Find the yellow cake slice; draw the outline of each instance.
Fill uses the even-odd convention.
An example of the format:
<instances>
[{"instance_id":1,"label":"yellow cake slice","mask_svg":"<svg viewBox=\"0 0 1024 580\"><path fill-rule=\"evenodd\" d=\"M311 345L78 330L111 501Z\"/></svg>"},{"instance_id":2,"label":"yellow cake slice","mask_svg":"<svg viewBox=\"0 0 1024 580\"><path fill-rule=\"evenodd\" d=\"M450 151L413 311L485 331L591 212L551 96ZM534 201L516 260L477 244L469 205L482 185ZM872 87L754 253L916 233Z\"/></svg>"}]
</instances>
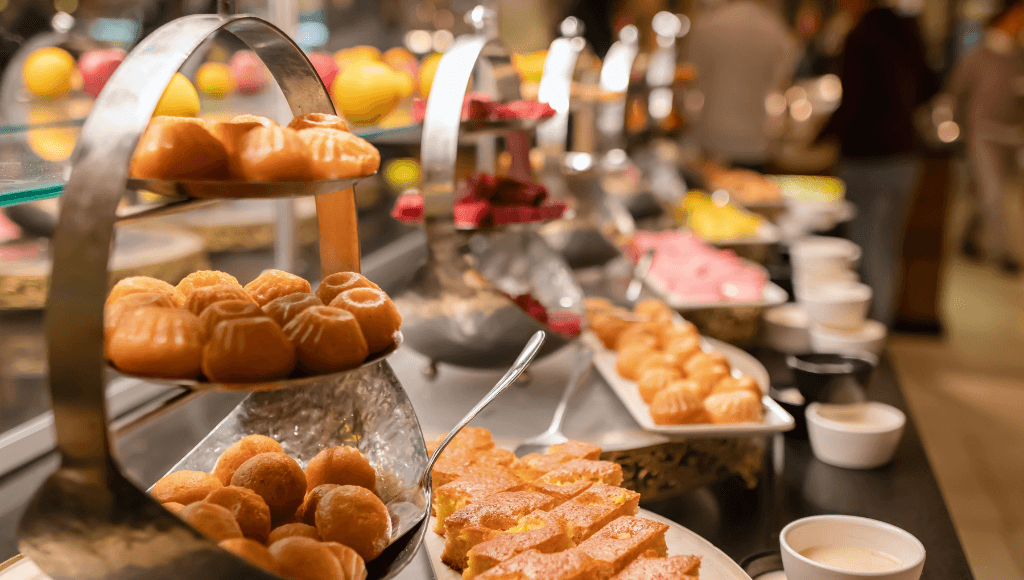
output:
<instances>
[{"instance_id":1,"label":"yellow cake slice","mask_svg":"<svg viewBox=\"0 0 1024 580\"><path fill-rule=\"evenodd\" d=\"M577 544L585 540L618 517L637 514L640 494L618 487L602 484L594 484L584 492L553 509L551 513L558 516L566 522L570 538Z\"/></svg>"},{"instance_id":2,"label":"yellow cake slice","mask_svg":"<svg viewBox=\"0 0 1024 580\"><path fill-rule=\"evenodd\" d=\"M534 481L559 466L575 458L570 455L549 453L545 454L531 453L515 460L509 467L514 473L525 481L530 482Z\"/></svg>"},{"instance_id":3,"label":"yellow cake slice","mask_svg":"<svg viewBox=\"0 0 1024 580\"><path fill-rule=\"evenodd\" d=\"M467 553L468 559L467 565L463 573L464 580L477 576L499 564L529 550L533 550L542 553L551 553L566 550L574 546L568 536L565 522L548 512L538 511L521 518L515 526L493 537L472 547Z\"/></svg>"},{"instance_id":4,"label":"yellow cake slice","mask_svg":"<svg viewBox=\"0 0 1024 580\"><path fill-rule=\"evenodd\" d=\"M471 451L475 452L489 450L495 447L490 431L484 428L468 426L462 429L452 440L448 446L442 454L442 457L450 453L456 454L460 451ZM427 454L431 456L438 445L446 436L442 436L432 441L427 442Z\"/></svg>"},{"instance_id":5,"label":"yellow cake slice","mask_svg":"<svg viewBox=\"0 0 1024 580\"><path fill-rule=\"evenodd\" d=\"M498 565L478 577L482 580L606 580L612 575L606 563L596 561L580 550L574 548L560 552L547 554L532 550L523 553Z\"/></svg>"},{"instance_id":6,"label":"yellow cake slice","mask_svg":"<svg viewBox=\"0 0 1024 580\"><path fill-rule=\"evenodd\" d=\"M491 472L461 478L434 489L433 509L437 519L434 531L439 535L444 535L446 519L458 510L471 503L481 500L497 493L524 490L525 485L522 481L501 468L493 468Z\"/></svg>"},{"instance_id":7,"label":"yellow cake slice","mask_svg":"<svg viewBox=\"0 0 1024 580\"><path fill-rule=\"evenodd\" d=\"M582 481L587 481L615 486L621 485L623 478L622 469L619 464L607 461L579 459L573 459L548 472L535 481L540 484L567 484Z\"/></svg>"},{"instance_id":8,"label":"yellow cake slice","mask_svg":"<svg viewBox=\"0 0 1024 580\"><path fill-rule=\"evenodd\" d=\"M500 532L516 526L521 518L537 510L549 510L554 504L554 499L542 493L526 491L498 493L460 508L445 520L446 543L441 558L444 563L453 569L461 571L467 566L467 550L478 544L492 538Z\"/></svg>"},{"instance_id":9,"label":"yellow cake slice","mask_svg":"<svg viewBox=\"0 0 1024 580\"><path fill-rule=\"evenodd\" d=\"M646 551L653 550L658 556L664 556L667 552L665 534L669 526L662 523L636 516L623 516L611 522L577 547L596 560L607 563L615 573L621 570Z\"/></svg>"},{"instance_id":10,"label":"yellow cake slice","mask_svg":"<svg viewBox=\"0 0 1024 580\"><path fill-rule=\"evenodd\" d=\"M680 555L668 557L641 557L631 563L615 576L612 580L699 580L700 557L691 555Z\"/></svg>"},{"instance_id":11,"label":"yellow cake slice","mask_svg":"<svg viewBox=\"0 0 1024 580\"><path fill-rule=\"evenodd\" d=\"M601 447L580 441L570 440L566 442L550 446L547 454L553 454L566 455L574 458L592 460L598 460L602 451Z\"/></svg>"}]
</instances>

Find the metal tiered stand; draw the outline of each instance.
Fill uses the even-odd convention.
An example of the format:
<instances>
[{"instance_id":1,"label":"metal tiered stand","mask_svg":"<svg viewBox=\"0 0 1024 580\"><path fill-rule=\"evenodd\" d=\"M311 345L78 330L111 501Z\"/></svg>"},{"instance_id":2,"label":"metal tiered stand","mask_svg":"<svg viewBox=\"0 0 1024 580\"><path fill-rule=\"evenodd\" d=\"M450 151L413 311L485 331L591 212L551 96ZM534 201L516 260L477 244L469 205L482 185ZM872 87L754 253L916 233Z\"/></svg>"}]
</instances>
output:
<instances>
[{"instance_id":1,"label":"metal tiered stand","mask_svg":"<svg viewBox=\"0 0 1024 580\"><path fill-rule=\"evenodd\" d=\"M322 242L335 251L323 253L325 273L359 269L352 180L284 184L209 182L172 183L130 179L127 171L133 151L172 75L207 38L223 30L238 37L260 56L280 86L294 114L336 113L328 94L303 52L281 30L255 17L231 14L227 5L220 15L196 15L177 19L155 31L129 54L98 97L75 153L55 239L51 289L47 307L47 333L51 393L61 465L35 494L20 525L20 549L52 578L169 579L239 578L270 579L277 577L230 554L169 512L126 476L113 455L104 395L109 371L103 356L103 310L109 282L108 265L116 222L188 208L197 196L274 197L316 195ZM381 499L387 504L393 526L390 548L368 565L371 579L395 576L414 555L424 532L423 510L429 501L429 487L420 485L427 458L420 424L407 396L387 362L379 360L347 372L243 388L254 391L176 467L210 471L223 448L252 432L273 436L302 465L326 445L356 445L376 468ZM176 196L140 214L120 217L115 211L126 190L136 187ZM197 390L188 389L145 417L150 419L197 396ZM351 220L328 217L351 214Z\"/></svg>"}]
</instances>

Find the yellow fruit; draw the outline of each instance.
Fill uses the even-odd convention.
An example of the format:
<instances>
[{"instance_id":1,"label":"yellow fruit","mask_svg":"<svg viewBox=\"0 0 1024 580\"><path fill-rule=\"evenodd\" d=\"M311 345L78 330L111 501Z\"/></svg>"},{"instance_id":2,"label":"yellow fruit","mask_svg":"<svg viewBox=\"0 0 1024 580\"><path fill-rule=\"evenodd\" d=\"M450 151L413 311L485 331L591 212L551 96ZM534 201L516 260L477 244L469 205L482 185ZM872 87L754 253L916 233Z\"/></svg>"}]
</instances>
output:
<instances>
[{"instance_id":1,"label":"yellow fruit","mask_svg":"<svg viewBox=\"0 0 1024 580\"><path fill-rule=\"evenodd\" d=\"M429 96L430 91L436 71L442 56L440 53L435 53L426 59L421 66L419 74L419 93L424 99Z\"/></svg>"},{"instance_id":2,"label":"yellow fruit","mask_svg":"<svg viewBox=\"0 0 1024 580\"><path fill-rule=\"evenodd\" d=\"M200 91L215 98L222 98L232 91L235 86L234 80L231 73L230 67L222 63L214 62L207 62L200 67L197 73L197 85Z\"/></svg>"},{"instance_id":3,"label":"yellow fruit","mask_svg":"<svg viewBox=\"0 0 1024 580\"><path fill-rule=\"evenodd\" d=\"M384 63L396 70L409 72L415 78L419 65L417 58L410 52L404 48L400 47L394 47L384 52L382 59Z\"/></svg>"},{"instance_id":4,"label":"yellow fruit","mask_svg":"<svg viewBox=\"0 0 1024 580\"><path fill-rule=\"evenodd\" d=\"M152 116L174 116L193 117L198 116L200 105L198 95L195 88L187 78L180 73L175 73L158 103Z\"/></svg>"},{"instance_id":5,"label":"yellow fruit","mask_svg":"<svg viewBox=\"0 0 1024 580\"><path fill-rule=\"evenodd\" d=\"M514 67L523 81L539 82L543 75L544 65L547 54L547 50L541 50L526 54L512 54L512 62Z\"/></svg>"},{"instance_id":6,"label":"yellow fruit","mask_svg":"<svg viewBox=\"0 0 1024 580\"><path fill-rule=\"evenodd\" d=\"M53 162L59 162L68 159L76 146L77 132L69 128L54 128L30 129L26 134L28 143L31 149L42 159ZM61 120L64 116L49 106L36 106L29 109L29 125L40 125Z\"/></svg>"},{"instance_id":7,"label":"yellow fruit","mask_svg":"<svg viewBox=\"0 0 1024 580\"><path fill-rule=\"evenodd\" d=\"M412 96L414 89L414 78L412 74L407 71L396 69L395 72L400 98L404 99Z\"/></svg>"},{"instance_id":8,"label":"yellow fruit","mask_svg":"<svg viewBox=\"0 0 1024 580\"><path fill-rule=\"evenodd\" d=\"M366 61L360 62L348 62L343 66L333 82L331 93L336 106L342 110L346 118L354 125L371 125L376 123L393 109L401 99L400 84L394 71L385 65Z\"/></svg>"},{"instance_id":9,"label":"yellow fruit","mask_svg":"<svg viewBox=\"0 0 1024 580\"><path fill-rule=\"evenodd\" d=\"M74 58L66 51L57 47L44 47L34 51L26 58L22 72L23 81L27 89L36 96L47 99L55 99L63 96L70 90L72 75L75 68Z\"/></svg>"},{"instance_id":10,"label":"yellow fruit","mask_svg":"<svg viewBox=\"0 0 1024 580\"><path fill-rule=\"evenodd\" d=\"M380 51L375 47L364 45L360 45L340 50L334 54L335 61L342 67L345 62L360 61L370 61L377 62L381 61L382 56Z\"/></svg>"}]
</instances>

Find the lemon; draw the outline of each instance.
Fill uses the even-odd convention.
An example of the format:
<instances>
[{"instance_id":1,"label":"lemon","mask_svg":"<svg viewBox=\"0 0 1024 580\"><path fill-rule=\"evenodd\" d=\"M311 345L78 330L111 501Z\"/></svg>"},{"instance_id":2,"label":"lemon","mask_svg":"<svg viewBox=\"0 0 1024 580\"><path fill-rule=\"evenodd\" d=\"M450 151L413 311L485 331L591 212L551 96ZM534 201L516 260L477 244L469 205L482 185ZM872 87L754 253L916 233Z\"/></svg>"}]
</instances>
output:
<instances>
[{"instance_id":1,"label":"lemon","mask_svg":"<svg viewBox=\"0 0 1024 580\"><path fill-rule=\"evenodd\" d=\"M412 74L405 70L395 70L396 80L398 87L400 98L404 99L412 96L414 89L414 78Z\"/></svg>"},{"instance_id":2,"label":"lemon","mask_svg":"<svg viewBox=\"0 0 1024 580\"><path fill-rule=\"evenodd\" d=\"M34 51L26 58L22 72L23 81L27 89L36 96L47 99L54 99L64 96L71 88L71 79L75 66L74 58L66 51L57 47L44 47Z\"/></svg>"},{"instance_id":3,"label":"lemon","mask_svg":"<svg viewBox=\"0 0 1024 580\"><path fill-rule=\"evenodd\" d=\"M434 77L442 56L440 53L436 53L424 60L419 72L419 89L420 95L424 98L428 98Z\"/></svg>"},{"instance_id":4,"label":"lemon","mask_svg":"<svg viewBox=\"0 0 1024 580\"><path fill-rule=\"evenodd\" d=\"M396 159L386 166L384 173L386 179L393 188L398 191L403 191L409 188L417 186L420 180L420 167L418 163L415 159L404 158L402 159Z\"/></svg>"},{"instance_id":5,"label":"lemon","mask_svg":"<svg viewBox=\"0 0 1024 580\"><path fill-rule=\"evenodd\" d=\"M200 105L196 89L186 77L180 73L175 73L158 103L152 116L178 116L193 117L198 116Z\"/></svg>"},{"instance_id":6,"label":"lemon","mask_svg":"<svg viewBox=\"0 0 1024 580\"><path fill-rule=\"evenodd\" d=\"M214 98L223 98L234 89L235 85L231 72L230 67L224 64L216 62L206 62L198 70L196 83L200 91Z\"/></svg>"},{"instance_id":7,"label":"lemon","mask_svg":"<svg viewBox=\"0 0 1024 580\"><path fill-rule=\"evenodd\" d=\"M342 110L346 118L355 125L372 125L386 115L397 105L401 98L401 80L393 70L381 63L363 62L348 62L341 68L332 85L331 93L336 106Z\"/></svg>"},{"instance_id":8,"label":"lemon","mask_svg":"<svg viewBox=\"0 0 1024 580\"><path fill-rule=\"evenodd\" d=\"M381 52L376 48L372 46L362 45L339 50L333 56L340 67L346 62L359 61L366 61L379 62L382 58Z\"/></svg>"}]
</instances>

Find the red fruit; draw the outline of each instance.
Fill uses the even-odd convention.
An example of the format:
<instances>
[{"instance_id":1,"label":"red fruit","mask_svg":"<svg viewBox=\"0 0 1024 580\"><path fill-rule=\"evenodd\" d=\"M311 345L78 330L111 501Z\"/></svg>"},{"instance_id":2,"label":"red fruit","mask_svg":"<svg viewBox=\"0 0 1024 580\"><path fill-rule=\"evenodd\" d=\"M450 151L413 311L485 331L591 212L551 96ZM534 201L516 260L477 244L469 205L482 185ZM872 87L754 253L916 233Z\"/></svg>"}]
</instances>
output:
<instances>
[{"instance_id":1,"label":"red fruit","mask_svg":"<svg viewBox=\"0 0 1024 580\"><path fill-rule=\"evenodd\" d=\"M310 53L308 57L325 86L330 88L339 70L338 66L332 55L321 53Z\"/></svg>"},{"instance_id":2,"label":"red fruit","mask_svg":"<svg viewBox=\"0 0 1024 580\"><path fill-rule=\"evenodd\" d=\"M246 94L260 93L268 84L269 73L257 55L251 51L237 51L231 59L230 66L239 92Z\"/></svg>"},{"instance_id":3,"label":"red fruit","mask_svg":"<svg viewBox=\"0 0 1024 580\"><path fill-rule=\"evenodd\" d=\"M79 69L82 76L84 91L92 97L96 98L107 81L126 56L126 52L118 47L108 49L94 49L85 52L79 60Z\"/></svg>"}]
</instances>

